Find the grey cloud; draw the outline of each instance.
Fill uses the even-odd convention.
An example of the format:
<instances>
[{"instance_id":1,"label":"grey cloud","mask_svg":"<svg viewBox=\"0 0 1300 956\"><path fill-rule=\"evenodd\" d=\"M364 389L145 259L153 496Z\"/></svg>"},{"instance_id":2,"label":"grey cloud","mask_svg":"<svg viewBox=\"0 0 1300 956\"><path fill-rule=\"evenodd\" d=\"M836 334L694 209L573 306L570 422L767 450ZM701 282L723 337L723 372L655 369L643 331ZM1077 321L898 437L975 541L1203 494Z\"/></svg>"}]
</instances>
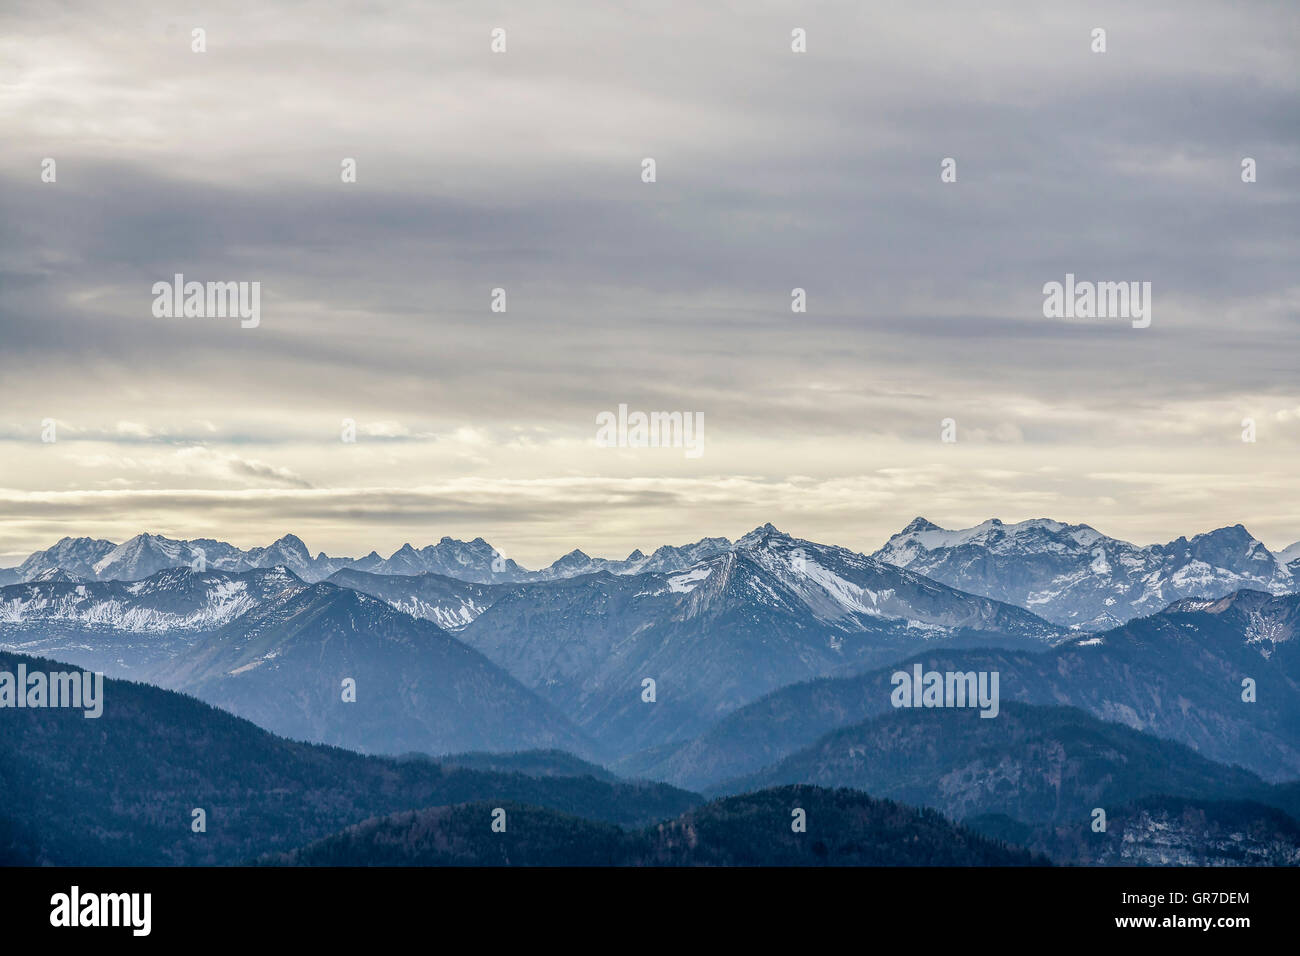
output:
<instances>
[{"instance_id":1,"label":"grey cloud","mask_svg":"<svg viewBox=\"0 0 1300 956\"><path fill-rule=\"evenodd\" d=\"M482 429L495 446L514 434L584 441L596 412L616 405L705 411L711 440L770 449L770 481L780 481L790 443L815 436L841 456L818 479L862 469L854 447L872 439L927 449L950 414L971 443L1016 433L1045 456L1128 456L1127 442L1157 443L1191 470L1242 418L1300 406L1300 109L1294 64L1300 21L1288 5L1201 2L1154 10L1123 4L1017 4L998 17L964 3L729 7L591 3L442 5L350 4L326 12L230 2L163 16L146 3L10 4L0 16L0 79L14 94L6 123L23 147L0 159L0 373L6 400L0 430L17 454L44 416L75 424L69 440L110 439L114 421L142 422L159 440L256 447L260 466L239 469L247 481L319 487L328 480L295 446L336 443L339 418L401 423L405 432L370 440L419 446L464 425ZM1153 327L1043 320L1041 287L1070 271L1082 278L1151 280L1156 297ZM263 325L152 318L149 287L172 276L263 282ZM416 516L517 520L545 538L581 510L574 500L516 505L500 495L484 503L413 504ZM652 517L686 505L669 495L636 491L618 506ZM400 524L410 513L358 502L330 519ZM501 467L493 455L437 462L450 475ZM1042 492L1065 508L1096 504L1103 492L1075 490ZM488 26L508 26L512 51L497 59L487 52ZM209 29L210 53L187 52L192 18ZM809 29L810 54L788 54L792 25ZM1109 29L1109 53L1086 52L1091 26ZM1294 449L1298 431L1274 420L1269 440ZM340 157L358 157L360 182L338 183ZM59 159L57 185L36 178L44 155ZM958 159L958 183L939 184L939 159ZM789 313L793 286L809 290L809 314ZM1243 155L1259 160L1259 183L1239 182ZM658 159L659 183L639 182L639 160ZM489 291L507 288L509 312L488 312ZM709 466L750 469L753 456ZM411 485L430 477L406 462ZM604 476L630 477L612 460ZM1006 494L1036 493L1004 480Z\"/></svg>"}]
</instances>

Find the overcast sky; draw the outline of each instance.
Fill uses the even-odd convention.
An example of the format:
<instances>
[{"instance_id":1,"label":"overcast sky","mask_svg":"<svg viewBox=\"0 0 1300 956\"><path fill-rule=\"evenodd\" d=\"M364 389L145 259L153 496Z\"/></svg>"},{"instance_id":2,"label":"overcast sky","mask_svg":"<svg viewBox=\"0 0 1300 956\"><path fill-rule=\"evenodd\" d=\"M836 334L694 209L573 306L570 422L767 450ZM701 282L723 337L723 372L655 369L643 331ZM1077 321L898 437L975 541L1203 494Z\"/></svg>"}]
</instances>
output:
<instances>
[{"instance_id":1,"label":"overcast sky","mask_svg":"<svg viewBox=\"0 0 1300 956\"><path fill-rule=\"evenodd\" d=\"M0 566L66 535L219 537L248 548L294 531L313 549L348 555L480 535L529 567L578 547L598 557L747 530L766 521L798 535L870 552L917 514L949 527L1050 516L1144 544L1241 522L1274 549L1300 540L1300 5L1293 3L1002 3L526 2L181 4L5 2L0 25ZM178 272L188 280L261 282L261 325L242 329L237 319L154 317L152 286ZM1152 283L1152 322L1043 318L1043 283L1078 279ZM704 451L597 447L596 416L618 408L703 413ZM792 288L807 289L808 312L791 312ZM791 52L792 29L807 30L807 53ZM957 182L940 182L943 158L956 159ZM1258 182L1242 183L1242 158L1256 160ZM495 287L506 289L507 312L489 310ZM357 182L341 181L343 158L356 159ZM941 442L942 419L955 419L957 442ZM357 442L341 441L342 419L356 420ZM1242 442L1242 419L1255 419L1258 441ZM191 51L193 28L206 30L206 53ZM642 182L643 158L656 160L657 182ZM1095 27L1106 29L1106 53L1091 52ZM496 27L506 30L506 53L489 49ZM43 159L56 160L56 182L42 182ZM42 442L43 420L55 420L57 441Z\"/></svg>"}]
</instances>

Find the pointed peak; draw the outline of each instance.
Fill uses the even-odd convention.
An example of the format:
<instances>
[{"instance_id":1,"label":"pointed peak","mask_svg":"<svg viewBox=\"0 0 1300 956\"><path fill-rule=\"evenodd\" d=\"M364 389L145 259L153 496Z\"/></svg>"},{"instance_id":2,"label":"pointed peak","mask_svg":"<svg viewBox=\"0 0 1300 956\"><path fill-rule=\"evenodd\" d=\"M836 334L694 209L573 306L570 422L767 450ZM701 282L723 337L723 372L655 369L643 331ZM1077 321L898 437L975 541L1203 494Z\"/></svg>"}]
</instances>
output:
<instances>
[{"instance_id":1,"label":"pointed peak","mask_svg":"<svg viewBox=\"0 0 1300 956\"><path fill-rule=\"evenodd\" d=\"M797 540L777 528L769 522L756 528L741 538L736 543L736 547L743 548L752 548L759 545L763 542L775 538L788 541Z\"/></svg>"},{"instance_id":2,"label":"pointed peak","mask_svg":"<svg viewBox=\"0 0 1300 956\"><path fill-rule=\"evenodd\" d=\"M310 553L304 542L294 534L286 534L273 543L268 550L274 549L283 552L287 552L305 559L310 559Z\"/></svg>"},{"instance_id":3,"label":"pointed peak","mask_svg":"<svg viewBox=\"0 0 1300 956\"><path fill-rule=\"evenodd\" d=\"M944 530L940 527L922 516L918 516L902 529L901 534L910 534L929 531L939 531Z\"/></svg>"}]
</instances>

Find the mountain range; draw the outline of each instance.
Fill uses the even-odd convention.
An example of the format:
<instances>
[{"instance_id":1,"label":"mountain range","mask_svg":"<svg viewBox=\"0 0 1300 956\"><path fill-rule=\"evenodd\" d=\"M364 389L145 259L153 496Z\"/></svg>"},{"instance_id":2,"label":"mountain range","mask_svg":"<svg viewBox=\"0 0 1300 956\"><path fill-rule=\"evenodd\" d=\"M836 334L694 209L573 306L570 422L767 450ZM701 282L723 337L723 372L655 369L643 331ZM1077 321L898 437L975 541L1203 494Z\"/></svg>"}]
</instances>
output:
<instances>
[{"instance_id":1,"label":"mountain range","mask_svg":"<svg viewBox=\"0 0 1300 956\"><path fill-rule=\"evenodd\" d=\"M1005 561L1029 567L1068 555L1062 539L1100 552L1112 546L1086 528L1028 522L1004 535L993 522L978 534L949 535L917 520L877 557L791 537L768 524L732 542L718 538L653 558L659 566L697 558L685 569L616 574L607 569L545 580L485 584L431 572L384 574L343 567L323 581L304 581L285 564L239 572L168 567L141 580L72 582L72 570L43 568L44 579L0 588L0 647L49 656L195 694L281 734L372 752L496 750L560 747L695 787L718 783L712 769L678 765L714 733L723 735L768 693L800 694L802 682L877 672L906 659L975 648L1026 684L1002 688L1013 699L1073 704L1218 754L1245 742L1250 761L1274 760L1280 773L1299 767L1296 741L1286 737L1290 712L1270 693L1251 712L1270 719L1250 728L1224 702L1226 674L1267 674L1291 658L1292 621L1279 608L1241 590L1187 648L1163 648L1169 632L1147 647L1134 637L1160 622L1191 620L1204 598L1188 598L1153 616L1087 639L1014 604L964 591L899 566L903 562L941 551L997 547ZM1280 588L1279 565L1241 529L1227 529L1163 551L1211 557ZM722 766L733 775L758 770L774 754L728 743ZM1073 665L1103 661L1096 678L1072 685L1053 673L1028 683L1040 667ZM358 682L357 703L340 704L340 685L346 677ZM283 540L264 552L307 554ZM1150 685L1137 686L1132 673L1150 671ZM101 574L114 566L103 557L89 566ZM74 551L61 543L55 550L63 561Z\"/></svg>"},{"instance_id":2,"label":"mountain range","mask_svg":"<svg viewBox=\"0 0 1300 956\"><path fill-rule=\"evenodd\" d=\"M1243 766L1268 781L1294 779L1300 772L1300 596L1278 596L1244 590L1217 600L1192 599L1099 635L1080 636L1042 653L985 648L969 650L938 648L889 667L850 676L790 684L728 714L695 739L631 755L615 765L615 769L702 789L759 771L812 744L825 733L891 712L892 675L919 665L926 671L999 674L1001 700L1044 705L1069 705L1151 735L1181 742L1212 761ZM1249 702L1244 681L1252 681Z\"/></svg>"},{"instance_id":3,"label":"mountain range","mask_svg":"<svg viewBox=\"0 0 1300 956\"><path fill-rule=\"evenodd\" d=\"M879 560L912 570L950 586L1026 608L1057 624L1089 630L1104 630L1159 611L1185 597L1218 597L1245 588L1280 594L1300 590L1300 542L1275 555L1240 525L1144 548L1103 535L1086 525L1070 525L1041 518L1008 525L997 519L960 531L949 531L918 517L873 555Z\"/></svg>"},{"instance_id":4,"label":"mountain range","mask_svg":"<svg viewBox=\"0 0 1300 956\"><path fill-rule=\"evenodd\" d=\"M290 850L372 817L403 810L483 800L516 802L580 816L601 823L635 827L676 816L702 801L700 797L665 785L595 777L569 764L565 774L541 774L519 770L546 763L543 757L497 759L501 770L441 765L431 760L375 757L286 739L189 696L140 683L106 679L103 716L87 721L78 710L45 708L5 710L0 745L0 865L229 865L279 850ZM19 663L44 671L66 669L63 663L0 652L0 671L13 672ZM193 809L204 810L206 831L192 830Z\"/></svg>"},{"instance_id":5,"label":"mountain range","mask_svg":"<svg viewBox=\"0 0 1300 956\"><path fill-rule=\"evenodd\" d=\"M936 709L910 713L897 711L834 731L759 773L723 784L721 793L737 793L795 783L851 788L908 804L936 808L946 816L1060 860L1115 854L1115 847L1099 847L1092 825L1096 808L1106 812L1109 834L1119 821L1132 821L1157 800L1198 800L1212 815L1225 805L1256 807L1249 819L1267 822L1275 813L1300 817L1300 793L1294 785L1271 785L1243 768L1214 763L1185 746L1099 719L1077 709L1006 702L997 720L981 720L976 712L963 709ZM1278 863L1300 863L1300 827L1281 833L1279 846L1262 846L1258 851ZM1205 865L1231 861L1231 853L1189 841L1179 862Z\"/></svg>"},{"instance_id":6,"label":"mountain range","mask_svg":"<svg viewBox=\"0 0 1300 956\"><path fill-rule=\"evenodd\" d=\"M1046 519L951 532L918 518L873 556L793 537L766 523L734 541L717 537L612 562L573 552L539 573L510 562L480 538L354 560L312 556L293 535L248 553L219 542L140 535L123 545L71 537L27 559L0 590L0 669L17 654L103 671L111 679L105 714L125 703L125 726L91 721L72 737L54 715L20 717L20 746L0 744L0 781L13 809L0 809L0 857L49 862L72 858L50 821L83 802L101 861L264 862L610 863L891 862L899 849L866 831L907 803L900 825L936 861L1031 861L1029 855L998 857L1011 843L1063 863L1300 863L1300 547L1272 554L1240 525L1144 549ZM86 760L114 726L133 740L104 747L104 760L134 768L136 755L167 752L177 779L194 781L172 714L245 742L253 754L289 754L292 772L258 806L273 807L283 788L307 787L293 813L321 800L338 805L317 826L233 841L215 855L155 829L162 798L98 777L119 795L105 804L71 783L35 789L67 759ZM965 708L892 707L895 674L914 670L999 675L998 720ZM805 843L762 828L793 785L828 809L843 803L849 843ZM328 751L389 769L361 774L393 800L332 794L300 765ZM537 826L525 841L493 841L477 831L485 800L508 804ZM628 809L594 811L572 803L631 778L660 781L619 792ZM394 791L394 779L432 781L434 772L494 786ZM218 791L252 774L206 744ZM646 810L646 785L679 796ZM1099 835L1086 824L1100 806L1114 825ZM138 796L151 810L137 820L122 804ZM726 820L693 847L703 820Z\"/></svg>"},{"instance_id":7,"label":"mountain range","mask_svg":"<svg viewBox=\"0 0 1300 956\"><path fill-rule=\"evenodd\" d=\"M313 585L282 566L241 572L168 568L135 582L32 582L0 588L0 647L62 659L194 694L279 733L371 752L428 752L558 746L609 757L694 736L729 711L789 682L878 666L932 646L986 646L1038 651L1068 638L1068 632L1018 608L961 592L847 550L794 539L767 525L684 572L594 573L539 583L482 585L436 575L376 575L347 568ZM358 683L358 703L339 707L339 681L349 677ZM653 700L644 695L647 679L654 682ZM434 622L455 626L454 636Z\"/></svg>"},{"instance_id":8,"label":"mountain range","mask_svg":"<svg viewBox=\"0 0 1300 956\"><path fill-rule=\"evenodd\" d=\"M361 558L327 556L323 551L313 557L301 539L289 533L267 546L247 550L213 539L175 539L143 532L120 544L86 537L65 537L47 549L34 552L15 568L0 568L0 585L40 580L60 571L74 581L138 580L170 567L187 567L238 572L282 565L311 584L344 569L383 575L437 574L480 584L554 580L599 571L624 574L675 571L732 547L726 538L708 538L684 547L662 546L649 557L636 550L624 560L594 559L575 549L544 570L528 571L480 538L467 542L445 536L436 544L417 549L407 542L386 559L374 551Z\"/></svg>"},{"instance_id":9,"label":"mountain range","mask_svg":"<svg viewBox=\"0 0 1300 956\"><path fill-rule=\"evenodd\" d=\"M844 776L856 786L779 784L712 801L663 784L627 781L558 751L381 758L283 739L193 698L147 685L109 679L103 717L87 722L76 710L32 708L9 712L0 747L0 864L227 864L253 860L282 865L1018 865L1044 862L1044 849L1057 861L1108 864L1294 864L1300 860L1299 788L1268 785L1244 770L1217 766L1181 747L1069 710L1008 705L1006 726L946 710L908 722L895 715L835 734L770 773L771 778ZM54 661L0 653L0 670L63 668ZM1098 835L1087 825L1094 802L1107 808L1109 829ZM508 820L504 834L489 825L498 811ZM794 810L805 813L802 833L790 825ZM204 827L193 829L195 809L203 810Z\"/></svg>"},{"instance_id":10,"label":"mountain range","mask_svg":"<svg viewBox=\"0 0 1300 956\"><path fill-rule=\"evenodd\" d=\"M307 584L282 567L235 573L170 568L138 582L32 583L0 588L0 648L59 658L78 666L186 691L282 735L376 753L442 753L484 749L505 750L562 747L584 754L591 748L570 721L479 653L426 620L406 615L367 595L326 582ZM344 680L354 682L355 701L344 701Z\"/></svg>"},{"instance_id":11,"label":"mountain range","mask_svg":"<svg viewBox=\"0 0 1300 956\"><path fill-rule=\"evenodd\" d=\"M566 714L609 753L662 744L693 735L729 711L791 681L876 667L930 646L993 646L1041 651L1069 637L1067 633L1018 608L966 594L840 548L800 541L766 525L739 540L732 548L679 573L616 575L604 571L561 581L512 587L457 635ZM655 681L653 703L642 697L646 679Z\"/></svg>"},{"instance_id":12,"label":"mountain range","mask_svg":"<svg viewBox=\"0 0 1300 956\"><path fill-rule=\"evenodd\" d=\"M1027 609L1059 625L1098 631L1159 610L1182 597L1219 596L1245 587L1283 594L1300 587L1300 541L1274 554L1240 525L1143 547L1105 536L1088 526L1038 519L1008 525L995 518L966 530L951 531L918 517L871 556L877 560L911 570L949 586ZM479 537L467 542L444 536L437 544L418 548L406 543L386 559L373 551L361 558L312 555L300 538L290 533L267 546L245 550L214 539L181 540L144 532L121 544L99 539L66 537L47 549L33 553L15 568L0 568L0 585L45 580L60 573L75 581L139 580L166 568L182 566L238 572L281 565L311 584L345 569L377 575L402 576L433 574L478 584L546 582L604 571L618 575L678 572L743 546L756 531L734 542L724 537L706 537L685 546L661 546L648 556L636 549L625 559L593 558L576 549L539 571L524 568Z\"/></svg>"}]
</instances>

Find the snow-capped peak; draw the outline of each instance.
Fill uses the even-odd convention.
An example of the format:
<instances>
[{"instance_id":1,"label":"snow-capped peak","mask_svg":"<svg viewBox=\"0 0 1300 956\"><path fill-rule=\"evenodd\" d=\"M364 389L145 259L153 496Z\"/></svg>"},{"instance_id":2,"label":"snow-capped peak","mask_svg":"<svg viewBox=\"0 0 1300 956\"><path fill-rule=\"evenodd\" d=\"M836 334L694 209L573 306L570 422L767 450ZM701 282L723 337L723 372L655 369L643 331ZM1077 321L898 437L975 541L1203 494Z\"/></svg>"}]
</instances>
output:
<instances>
[{"instance_id":1,"label":"snow-capped peak","mask_svg":"<svg viewBox=\"0 0 1300 956\"><path fill-rule=\"evenodd\" d=\"M1061 625L1102 630L1138 616L1155 613L1180 598L1201 596L1216 597L1247 586L1278 593L1294 589L1296 577L1240 524L1188 538L1181 537L1167 544L1142 547L1103 535L1087 525L1071 525L1042 517L1008 525L994 518L972 528L950 531L916 522L891 538L874 557L910 569L948 585L1024 607Z\"/></svg>"}]
</instances>

